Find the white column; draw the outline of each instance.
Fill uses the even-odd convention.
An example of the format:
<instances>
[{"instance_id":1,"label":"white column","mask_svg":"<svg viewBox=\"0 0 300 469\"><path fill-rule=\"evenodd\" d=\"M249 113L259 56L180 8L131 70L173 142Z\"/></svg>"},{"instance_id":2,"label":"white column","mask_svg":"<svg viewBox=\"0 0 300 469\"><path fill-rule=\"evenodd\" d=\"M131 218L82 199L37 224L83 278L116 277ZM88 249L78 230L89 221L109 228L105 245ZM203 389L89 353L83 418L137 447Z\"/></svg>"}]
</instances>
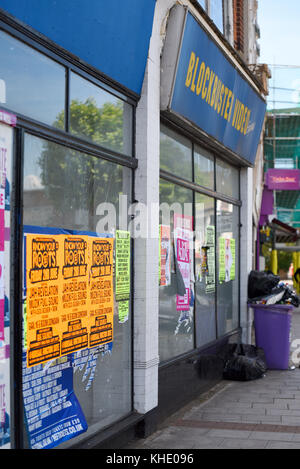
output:
<instances>
[{"instance_id":1,"label":"white column","mask_svg":"<svg viewBox=\"0 0 300 469\"><path fill-rule=\"evenodd\" d=\"M147 236L143 238L139 237L134 240L134 363L134 409L140 413L146 413L158 405L158 283L159 249L158 235L159 229L159 145L160 123L160 36L156 10L154 23L141 99L138 104L136 118L136 156L138 160L138 167L135 173L135 199L146 208Z\"/></svg>"},{"instance_id":2,"label":"white column","mask_svg":"<svg viewBox=\"0 0 300 469\"><path fill-rule=\"evenodd\" d=\"M241 225L240 252L240 285L241 289L240 302L242 337L242 343L251 343L251 335L253 318L252 317L252 311L247 309L248 289L248 276L252 268L252 235L253 189L253 168L241 168L241 182L240 180L242 207L241 208Z\"/></svg>"}]
</instances>

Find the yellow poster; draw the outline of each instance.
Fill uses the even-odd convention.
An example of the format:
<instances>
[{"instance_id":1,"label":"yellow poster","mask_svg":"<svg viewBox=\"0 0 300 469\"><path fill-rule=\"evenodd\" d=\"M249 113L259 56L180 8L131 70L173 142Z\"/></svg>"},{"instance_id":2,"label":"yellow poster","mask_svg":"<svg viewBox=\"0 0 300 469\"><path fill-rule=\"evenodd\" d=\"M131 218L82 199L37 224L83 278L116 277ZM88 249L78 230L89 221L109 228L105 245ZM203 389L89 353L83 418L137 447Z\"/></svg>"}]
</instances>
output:
<instances>
[{"instance_id":1,"label":"yellow poster","mask_svg":"<svg viewBox=\"0 0 300 469\"><path fill-rule=\"evenodd\" d=\"M33 366L85 348L107 343L113 341L113 239L71 235L47 235L27 234L26 239L26 277L27 297L26 301L27 313L27 366Z\"/></svg>"},{"instance_id":2,"label":"yellow poster","mask_svg":"<svg viewBox=\"0 0 300 469\"><path fill-rule=\"evenodd\" d=\"M60 346L61 331L60 290L60 272L62 260L62 252L59 240L59 236L27 235L26 240L26 276L27 298L26 302L27 324L27 363L29 367L52 359L57 358L61 355Z\"/></svg>"},{"instance_id":3,"label":"yellow poster","mask_svg":"<svg viewBox=\"0 0 300 469\"><path fill-rule=\"evenodd\" d=\"M88 293L88 297L90 305L90 341L89 346L93 347L97 345L102 345L112 341L113 337L113 314L114 310L113 295L113 238L89 238L89 251L91 254Z\"/></svg>"},{"instance_id":4,"label":"yellow poster","mask_svg":"<svg viewBox=\"0 0 300 469\"><path fill-rule=\"evenodd\" d=\"M89 315L88 284L88 236L71 236L60 235L61 248L63 249L63 257L60 266L61 273L60 282L59 309L60 313L61 353L63 355L88 347Z\"/></svg>"}]
</instances>

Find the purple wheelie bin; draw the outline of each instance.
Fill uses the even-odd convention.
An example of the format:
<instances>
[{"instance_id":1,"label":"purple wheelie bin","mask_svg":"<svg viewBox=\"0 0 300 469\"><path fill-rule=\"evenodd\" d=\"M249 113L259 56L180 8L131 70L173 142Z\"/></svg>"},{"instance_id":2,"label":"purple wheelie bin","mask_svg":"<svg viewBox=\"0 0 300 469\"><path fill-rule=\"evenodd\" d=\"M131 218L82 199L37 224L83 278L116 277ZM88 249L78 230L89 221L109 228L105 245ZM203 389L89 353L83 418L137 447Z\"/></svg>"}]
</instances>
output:
<instances>
[{"instance_id":1,"label":"purple wheelie bin","mask_svg":"<svg viewBox=\"0 0 300 469\"><path fill-rule=\"evenodd\" d=\"M283 305L277 304L273 305L251 304L250 306L254 311L254 323L256 342L256 346L260 347L264 349L267 365L269 369L289 369L290 345L290 339L292 319L292 310L295 308L291 305Z\"/></svg>"}]
</instances>

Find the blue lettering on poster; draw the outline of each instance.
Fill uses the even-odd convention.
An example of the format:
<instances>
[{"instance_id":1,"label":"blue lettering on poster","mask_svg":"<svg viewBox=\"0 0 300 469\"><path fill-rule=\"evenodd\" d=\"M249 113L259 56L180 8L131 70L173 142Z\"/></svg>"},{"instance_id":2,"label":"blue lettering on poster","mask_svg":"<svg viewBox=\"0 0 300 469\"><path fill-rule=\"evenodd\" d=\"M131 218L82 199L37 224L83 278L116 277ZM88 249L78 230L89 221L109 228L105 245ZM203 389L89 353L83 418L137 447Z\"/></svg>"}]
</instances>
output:
<instances>
[{"instance_id":1,"label":"blue lettering on poster","mask_svg":"<svg viewBox=\"0 0 300 469\"><path fill-rule=\"evenodd\" d=\"M72 361L69 356L63 357L45 365L41 364L30 368L26 367L26 352L23 355L23 395L25 414L25 418L27 426L30 445L31 449L50 449L86 431L88 426L77 398L73 389L73 370Z\"/></svg>"}]
</instances>

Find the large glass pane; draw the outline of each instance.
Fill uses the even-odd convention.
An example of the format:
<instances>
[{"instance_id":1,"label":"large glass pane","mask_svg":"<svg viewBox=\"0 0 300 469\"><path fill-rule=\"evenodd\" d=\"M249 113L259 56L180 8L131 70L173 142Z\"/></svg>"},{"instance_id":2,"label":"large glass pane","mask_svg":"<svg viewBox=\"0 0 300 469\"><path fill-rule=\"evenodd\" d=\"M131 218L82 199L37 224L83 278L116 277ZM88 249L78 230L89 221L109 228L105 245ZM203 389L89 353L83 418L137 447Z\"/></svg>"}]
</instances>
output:
<instances>
[{"instance_id":1,"label":"large glass pane","mask_svg":"<svg viewBox=\"0 0 300 469\"><path fill-rule=\"evenodd\" d=\"M193 196L192 191L166 181L161 179L160 188L160 220L162 225L168 229L170 234L168 238L170 257L171 262L170 269L170 280L165 282L159 286L159 350L160 360L164 361L175 357L194 348L194 341L193 306L188 304L182 305L181 301L183 294L180 283L183 280L178 271L182 266L175 265L175 257L179 260L180 256L176 252L176 243L181 236L175 228L178 227L178 220L182 214L187 223L189 229L191 220ZM187 255L188 261L186 266L188 275L190 279L190 289L193 288L193 254L192 244L188 245L185 241L188 253ZM183 233L182 238L187 239L189 233Z\"/></svg>"},{"instance_id":2,"label":"large glass pane","mask_svg":"<svg viewBox=\"0 0 300 469\"><path fill-rule=\"evenodd\" d=\"M0 103L13 111L27 116L31 118L52 126L64 128L65 86L65 68L47 57L31 48L2 31L0 31L0 80L2 92L0 98Z\"/></svg>"},{"instance_id":3,"label":"large glass pane","mask_svg":"<svg viewBox=\"0 0 300 469\"><path fill-rule=\"evenodd\" d=\"M224 32L223 15L223 0L210 0L210 16L213 21L222 33Z\"/></svg>"},{"instance_id":4,"label":"large glass pane","mask_svg":"<svg viewBox=\"0 0 300 469\"><path fill-rule=\"evenodd\" d=\"M133 113L132 106L74 73L71 73L70 80L70 129L71 133L85 138L109 149L128 155L132 155L132 121Z\"/></svg>"},{"instance_id":5,"label":"large glass pane","mask_svg":"<svg viewBox=\"0 0 300 469\"><path fill-rule=\"evenodd\" d=\"M219 337L226 333L231 331L238 327L239 323L239 263L238 259L239 247L239 207L217 200L217 273L218 277L217 300L217 310L218 332Z\"/></svg>"},{"instance_id":6,"label":"large glass pane","mask_svg":"<svg viewBox=\"0 0 300 469\"><path fill-rule=\"evenodd\" d=\"M206 6L206 0L198 0L198 2L205 10Z\"/></svg>"},{"instance_id":7,"label":"large glass pane","mask_svg":"<svg viewBox=\"0 0 300 469\"><path fill-rule=\"evenodd\" d=\"M118 212L119 194L130 195L130 178L131 172L128 168L72 150L52 142L31 136L26 134L25 143L24 180L24 224L57 227L68 229L87 230L96 231L100 222L99 215L102 203L112 203L116 210L116 221L118 224L119 216Z\"/></svg>"},{"instance_id":8,"label":"large glass pane","mask_svg":"<svg viewBox=\"0 0 300 469\"><path fill-rule=\"evenodd\" d=\"M196 307L195 311L196 323L196 345L199 347L215 339L216 339L215 295L216 287L215 262L215 228L214 199L201 194L195 193L195 216L196 220L195 237L195 293Z\"/></svg>"},{"instance_id":9,"label":"large glass pane","mask_svg":"<svg viewBox=\"0 0 300 469\"><path fill-rule=\"evenodd\" d=\"M191 180L192 178L192 146L189 140L177 134L171 130L161 125L160 150L160 167L165 170L179 177Z\"/></svg>"},{"instance_id":10,"label":"large glass pane","mask_svg":"<svg viewBox=\"0 0 300 469\"><path fill-rule=\"evenodd\" d=\"M123 197L122 204L127 200L130 204L131 182L131 170L127 168L81 153L42 139L26 134L24 153L24 232L31 225L45 234L55 228L97 233L107 232L114 234L119 225L119 197ZM68 446L127 415L131 410L131 304L129 300L129 319L124 322L119 322L118 311L114 292L113 343L112 350L104 354L96 348L85 349L75 357L79 364L73 368L73 386L75 395L78 399L88 426L88 431L61 446ZM115 217L107 218L106 210L115 208Z\"/></svg>"},{"instance_id":11,"label":"large glass pane","mask_svg":"<svg viewBox=\"0 0 300 469\"><path fill-rule=\"evenodd\" d=\"M226 162L218 159L216 161L216 190L221 193L234 198L239 199L239 170Z\"/></svg>"},{"instance_id":12,"label":"large glass pane","mask_svg":"<svg viewBox=\"0 0 300 469\"><path fill-rule=\"evenodd\" d=\"M210 189L214 189L214 160L213 156L209 154L206 150L196 145L195 144L194 153L194 179L196 183L202 186L206 187Z\"/></svg>"}]
</instances>

